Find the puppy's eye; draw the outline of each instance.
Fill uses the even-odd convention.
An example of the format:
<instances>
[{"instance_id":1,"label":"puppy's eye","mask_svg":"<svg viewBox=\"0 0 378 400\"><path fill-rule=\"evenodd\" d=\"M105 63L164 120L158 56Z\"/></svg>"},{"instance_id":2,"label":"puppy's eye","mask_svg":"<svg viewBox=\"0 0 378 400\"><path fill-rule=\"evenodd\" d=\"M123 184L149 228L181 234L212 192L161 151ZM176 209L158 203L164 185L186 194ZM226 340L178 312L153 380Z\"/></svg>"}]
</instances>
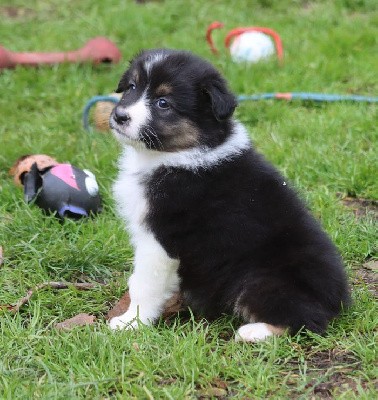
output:
<instances>
[{"instance_id":1,"label":"puppy's eye","mask_svg":"<svg viewBox=\"0 0 378 400\"><path fill-rule=\"evenodd\" d=\"M170 107L168 102L163 98L159 98L161 99L158 99L156 103L159 108L164 109L168 109Z\"/></svg>"},{"instance_id":2,"label":"puppy's eye","mask_svg":"<svg viewBox=\"0 0 378 400\"><path fill-rule=\"evenodd\" d=\"M126 91L128 92L136 89L136 85L134 83L130 83L127 88Z\"/></svg>"}]
</instances>

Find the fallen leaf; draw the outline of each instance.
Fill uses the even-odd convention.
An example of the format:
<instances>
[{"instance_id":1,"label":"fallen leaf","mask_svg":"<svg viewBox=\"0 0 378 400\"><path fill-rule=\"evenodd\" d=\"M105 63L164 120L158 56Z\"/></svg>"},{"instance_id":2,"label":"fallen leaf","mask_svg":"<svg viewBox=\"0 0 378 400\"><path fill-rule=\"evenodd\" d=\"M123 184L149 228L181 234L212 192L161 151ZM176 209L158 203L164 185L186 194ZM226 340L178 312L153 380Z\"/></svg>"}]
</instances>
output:
<instances>
[{"instance_id":1,"label":"fallen leaf","mask_svg":"<svg viewBox=\"0 0 378 400\"><path fill-rule=\"evenodd\" d=\"M139 343L134 342L133 341L132 346L134 349L134 350L138 352L139 350L140 352L140 348L138 344Z\"/></svg>"},{"instance_id":2,"label":"fallen leaf","mask_svg":"<svg viewBox=\"0 0 378 400\"><path fill-rule=\"evenodd\" d=\"M107 314L105 319L109 320L120 315L121 315L127 311L129 307L130 303L130 296L128 291L127 291Z\"/></svg>"},{"instance_id":3,"label":"fallen leaf","mask_svg":"<svg viewBox=\"0 0 378 400\"><path fill-rule=\"evenodd\" d=\"M84 313L81 313L73 317L62 322L56 324L54 328L61 330L69 330L77 326L92 325L94 324L95 320L95 316Z\"/></svg>"},{"instance_id":4,"label":"fallen leaf","mask_svg":"<svg viewBox=\"0 0 378 400\"><path fill-rule=\"evenodd\" d=\"M228 386L227 382L224 381L219 378L216 378L211 382L212 386L226 390L227 390Z\"/></svg>"},{"instance_id":5,"label":"fallen leaf","mask_svg":"<svg viewBox=\"0 0 378 400\"><path fill-rule=\"evenodd\" d=\"M227 390L220 388L215 387L211 387L200 391L197 393L201 396L206 397L210 397L210 398L214 397L218 398L227 396Z\"/></svg>"},{"instance_id":6,"label":"fallen leaf","mask_svg":"<svg viewBox=\"0 0 378 400\"><path fill-rule=\"evenodd\" d=\"M174 293L170 299L168 299L165 305L163 312L163 318L166 318L181 311L185 309L185 308L183 304L183 299L181 295L181 293L177 292L175 293Z\"/></svg>"},{"instance_id":7,"label":"fallen leaf","mask_svg":"<svg viewBox=\"0 0 378 400\"><path fill-rule=\"evenodd\" d=\"M164 308L163 315L162 313L163 318L167 318L185 309L183 305L183 301L182 297L180 293L174 293L171 298L167 300ZM128 290L107 314L105 319L109 320L113 318L123 314L128 310L130 303L130 296Z\"/></svg>"},{"instance_id":8,"label":"fallen leaf","mask_svg":"<svg viewBox=\"0 0 378 400\"><path fill-rule=\"evenodd\" d=\"M158 385L170 385L176 382L177 380L177 378L169 377L170 378L161 379L157 381Z\"/></svg>"},{"instance_id":9,"label":"fallen leaf","mask_svg":"<svg viewBox=\"0 0 378 400\"><path fill-rule=\"evenodd\" d=\"M0 310L4 310L11 311L12 313L14 306L10 304L0 304Z\"/></svg>"}]
</instances>

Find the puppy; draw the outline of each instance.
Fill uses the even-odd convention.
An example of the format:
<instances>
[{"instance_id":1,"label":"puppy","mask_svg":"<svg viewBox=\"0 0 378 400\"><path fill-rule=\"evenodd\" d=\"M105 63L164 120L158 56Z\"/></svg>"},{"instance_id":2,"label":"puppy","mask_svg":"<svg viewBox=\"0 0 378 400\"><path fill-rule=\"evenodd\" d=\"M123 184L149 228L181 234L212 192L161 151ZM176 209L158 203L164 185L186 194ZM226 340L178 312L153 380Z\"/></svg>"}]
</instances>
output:
<instances>
[{"instance_id":1,"label":"puppy","mask_svg":"<svg viewBox=\"0 0 378 400\"><path fill-rule=\"evenodd\" d=\"M123 95L110 116L110 127L125 149L119 163L120 171L114 186L114 193L119 212L125 221L135 250L134 269L128 283L131 301L128 311L110 321L110 328L136 328L138 323L151 324L159 318L165 301L179 289L193 311L211 319L226 313L240 315L246 322L236 333L236 340L257 341L285 331L294 334L303 328L322 334L331 320L350 302L344 269L336 248L277 170L252 148L246 129L232 117L237 102L224 80L212 65L188 52L160 49L143 52L135 58L121 79L117 91Z\"/></svg>"}]
</instances>

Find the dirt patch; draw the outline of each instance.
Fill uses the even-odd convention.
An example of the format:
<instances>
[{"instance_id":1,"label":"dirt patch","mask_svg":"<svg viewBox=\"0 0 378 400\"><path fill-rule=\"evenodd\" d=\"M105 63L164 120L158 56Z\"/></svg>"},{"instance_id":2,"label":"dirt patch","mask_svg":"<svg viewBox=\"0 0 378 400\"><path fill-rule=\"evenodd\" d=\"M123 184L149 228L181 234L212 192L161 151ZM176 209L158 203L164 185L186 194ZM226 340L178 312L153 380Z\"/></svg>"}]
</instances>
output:
<instances>
[{"instance_id":1,"label":"dirt patch","mask_svg":"<svg viewBox=\"0 0 378 400\"><path fill-rule=\"evenodd\" d=\"M344 350L338 349L329 349L322 351L310 352L307 357L307 363L310 368L313 369L323 370L333 368L342 368L347 371L351 371L356 369L360 364L360 362L356 356L352 352L348 352Z\"/></svg>"},{"instance_id":2,"label":"dirt patch","mask_svg":"<svg viewBox=\"0 0 378 400\"><path fill-rule=\"evenodd\" d=\"M338 194L338 196L341 200L342 204L350 209L355 215L358 218L364 217L369 214L373 216L373 218L378 220L378 201L373 199L368 199L346 196L348 197L343 197L342 194Z\"/></svg>"},{"instance_id":3,"label":"dirt patch","mask_svg":"<svg viewBox=\"0 0 378 400\"><path fill-rule=\"evenodd\" d=\"M358 378L354 378L350 375L361 368L361 361L351 352L342 349L316 350L309 348L305 357L307 366L307 373L310 378L310 380L304 388L312 393L309 398L314 399L332 399L336 396L344 392L351 391L358 395L358 387L367 388L368 382ZM291 360L288 364L294 379L290 379L287 383L296 387L297 383L296 377L301 373L298 368L299 360ZM296 399L303 398L303 392L298 392L291 398Z\"/></svg>"},{"instance_id":4,"label":"dirt patch","mask_svg":"<svg viewBox=\"0 0 378 400\"><path fill-rule=\"evenodd\" d=\"M367 262L357 269L355 269L356 276L353 283L356 285L364 283L375 298L378 298L378 260L372 260Z\"/></svg>"},{"instance_id":5,"label":"dirt patch","mask_svg":"<svg viewBox=\"0 0 378 400\"><path fill-rule=\"evenodd\" d=\"M201 400L214 399L227 399L232 397L232 393L229 390L229 383L217 377L210 382L207 387L203 387L197 386L196 398Z\"/></svg>"},{"instance_id":6,"label":"dirt patch","mask_svg":"<svg viewBox=\"0 0 378 400\"><path fill-rule=\"evenodd\" d=\"M337 395L342 393L346 391L353 391L353 393L358 394L358 386L365 388L368 382L358 382L342 373L336 372L329 377L329 381L322 383L313 385L313 390L315 399L333 399ZM312 387L311 383L306 387Z\"/></svg>"},{"instance_id":7,"label":"dirt patch","mask_svg":"<svg viewBox=\"0 0 378 400\"><path fill-rule=\"evenodd\" d=\"M2 16L9 19L26 19L35 17L36 14L35 11L29 8L24 7L6 6L2 6L4 7L0 7L0 16Z\"/></svg>"},{"instance_id":8,"label":"dirt patch","mask_svg":"<svg viewBox=\"0 0 378 400\"><path fill-rule=\"evenodd\" d=\"M301 6L301 11L305 14L309 14L313 12L318 8L318 4L315 3L317 2L309 1L304 1Z\"/></svg>"}]
</instances>

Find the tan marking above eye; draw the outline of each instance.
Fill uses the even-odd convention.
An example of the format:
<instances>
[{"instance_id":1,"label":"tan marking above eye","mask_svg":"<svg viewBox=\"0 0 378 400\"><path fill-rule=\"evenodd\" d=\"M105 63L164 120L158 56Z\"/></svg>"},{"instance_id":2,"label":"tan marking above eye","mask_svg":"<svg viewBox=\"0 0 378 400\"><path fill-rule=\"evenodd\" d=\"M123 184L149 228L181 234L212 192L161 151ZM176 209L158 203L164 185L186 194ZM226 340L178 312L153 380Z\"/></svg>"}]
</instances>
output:
<instances>
[{"instance_id":1,"label":"tan marking above eye","mask_svg":"<svg viewBox=\"0 0 378 400\"><path fill-rule=\"evenodd\" d=\"M165 96L171 94L173 91L173 87L168 84L162 84L160 85L159 85L155 92L156 96Z\"/></svg>"},{"instance_id":2,"label":"tan marking above eye","mask_svg":"<svg viewBox=\"0 0 378 400\"><path fill-rule=\"evenodd\" d=\"M139 74L137 70L135 70L132 75L134 77L132 78L135 84L137 84L139 80Z\"/></svg>"}]
</instances>

